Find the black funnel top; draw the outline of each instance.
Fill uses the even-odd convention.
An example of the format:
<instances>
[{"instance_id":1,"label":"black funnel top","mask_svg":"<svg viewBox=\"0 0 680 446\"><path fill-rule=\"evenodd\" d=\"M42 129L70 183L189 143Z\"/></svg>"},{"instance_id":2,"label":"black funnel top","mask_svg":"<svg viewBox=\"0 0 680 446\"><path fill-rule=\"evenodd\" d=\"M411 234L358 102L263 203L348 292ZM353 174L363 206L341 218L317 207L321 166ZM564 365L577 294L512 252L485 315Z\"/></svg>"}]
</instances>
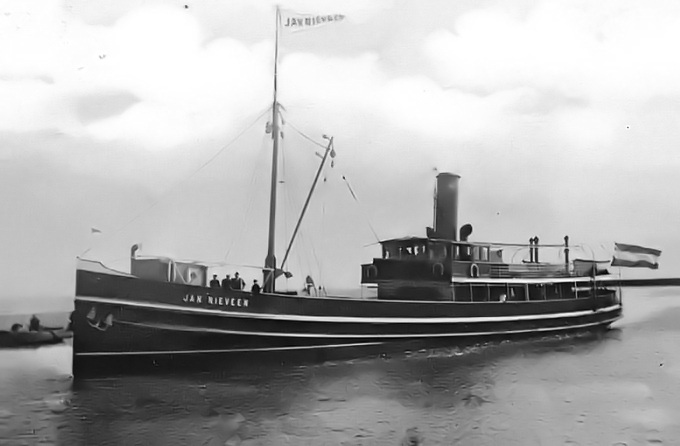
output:
<instances>
[{"instance_id":1,"label":"black funnel top","mask_svg":"<svg viewBox=\"0 0 680 446\"><path fill-rule=\"evenodd\" d=\"M458 185L460 176L452 173L441 173L437 175L435 200L434 223L433 234L434 238L438 238L457 241L457 222L458 200Z\"/></svg>"}]
</instances>

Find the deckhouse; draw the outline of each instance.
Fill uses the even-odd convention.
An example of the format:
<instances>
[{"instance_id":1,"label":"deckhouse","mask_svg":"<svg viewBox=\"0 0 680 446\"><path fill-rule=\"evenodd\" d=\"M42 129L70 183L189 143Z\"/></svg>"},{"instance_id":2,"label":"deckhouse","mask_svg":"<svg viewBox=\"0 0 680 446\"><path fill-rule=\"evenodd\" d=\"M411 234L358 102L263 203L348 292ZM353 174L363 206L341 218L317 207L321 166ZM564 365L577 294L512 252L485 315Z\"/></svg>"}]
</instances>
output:
<instances>
[{"instance_id":1,"label":"deckhouse","mask_svg":"<svg viewBox=\"0 0 680 446\"><path fill-rule=\"evenodd\" d=\"M443 173L437 176L434 228L427 228L427 237L407 237L381 241L382 256L362 266L362 283L377 285L379 299L411 300L498 301L544 300L586 297L593 293L594 277L605 272L595 262L578 259L573 262L569 260L569 240L566 236L562 245L539 245L539 237L532 237L528 245L473 242L468 240L473 228L469 223L457 229L457 206L459 175ZM559 263L541 262L539 258L539 249L557 250L564 261ZM523 255L504 259L504 250L513 247L515 252L522 251Z\"/></svg>"}]
</instances>

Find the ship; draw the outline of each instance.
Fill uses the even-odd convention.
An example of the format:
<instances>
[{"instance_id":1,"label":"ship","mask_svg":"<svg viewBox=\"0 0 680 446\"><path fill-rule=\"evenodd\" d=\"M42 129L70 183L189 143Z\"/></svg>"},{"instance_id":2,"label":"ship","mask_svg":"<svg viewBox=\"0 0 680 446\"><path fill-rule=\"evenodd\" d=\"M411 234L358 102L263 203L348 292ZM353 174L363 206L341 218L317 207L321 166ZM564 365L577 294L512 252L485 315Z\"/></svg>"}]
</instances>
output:
<instances>
[{"instance_id":1,"label":"ship","mask_svg":"<svg viewBox=\"0 0 680 446\"><path fill-rule=\"evenodd\" d=\"M75 302L72 314L74 373L84 364L104 358L144 358L212 356L237 354L348 349L360 352L363 347L391 349L416 343L442 345L599 329L605 329L622 316L621 290L608 277L607 266L592 260L572 259L568 237L556 244L543 244L534 236L525 244L472 241L472 225L458 223L459 175L449 172L437 173L435 183L433 227L425 228L424 234L380 241L381 255L361 265L361 285L373 289L372 297L316 293L312 286L304 293L277 290L277 278L289 272L282 270L289 253L278 263L275 251L278 148L282 124L277 96L275 61L274 96L267 132L272 134L272 153L268 249L262 267L262 290L244 290L241 286L209 287L210 265L195 261L183 261L164 256L140 256L136 245L131 248L129 272L112 269L96 260L79 258L76 270ZM291 238L291 245L324 165L334 154L334 139L328 136L326 148L302 213ZM548 251L557 251L559 262L544 260ZM511 248L524 255L508 257ZM280 17L277 10L277 43Z\"/></svg>"}]
</instances>

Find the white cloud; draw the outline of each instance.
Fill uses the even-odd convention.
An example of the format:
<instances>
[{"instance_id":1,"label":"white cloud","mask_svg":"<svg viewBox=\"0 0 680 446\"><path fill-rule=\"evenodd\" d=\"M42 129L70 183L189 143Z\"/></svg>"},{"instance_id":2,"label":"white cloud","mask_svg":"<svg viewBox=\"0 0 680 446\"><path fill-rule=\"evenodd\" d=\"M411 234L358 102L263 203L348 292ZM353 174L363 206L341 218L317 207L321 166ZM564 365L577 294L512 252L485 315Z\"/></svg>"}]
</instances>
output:
<instances>
[{"instance_id":1,"label":"white cloud","mask_svg":"<svg viewBox=\"0 0 680 446\"><path fill-rule=\"evenodd\" d=\"M267 104L271 50L267 44L248 46L226 39L204 44L196 18L167 5L153 5L134 10L110 27L86 25L60 8L59 2L49 2L46 8L22 8L20 4L4 15L0 47L0 90L4 99L0 105L0 130L25 132L52 129L75 136L87 136L106 140L115 139L130 143L140 143L152 148L183 143L200 135L209 136L228 127L228 122L241 114L245 116ZM83 125L75 115L77 97L104 95L119 90L137 98L139 102L119 115Z\"/></svg>"},{"instance_id":2,"label":"white cloud","mask_svg":"<svg viewBox=\"0 0 680 446\"><path fill-rule=\"evenodd\" d=\"M110 37L110 48L96 78L102 88L113 88L131 92L141 101L120 115L89 125L87 131L92 136L106 139L117 138L154 148L183 144L194 139L222 134L226 128L266 106L271 93L266 90L272 84L269 76L272 50L268 43L249 46L224 38L207 43L203 41L195 18L165 7L154 6L134 13L117 23ZM149 22L156 25L149 31Z\"/></svg>"},{"instance_id":3,"label":"white cloud","mask_svg":"<svg viewBox=\"0 0 680 446\"><path fill-rule=\"evenodd\" d=\"M524 127L555 147L550 153L560 162L576 159L602 165L612 162L633 164L641 155L624 158L621 150L640 150L630 146L627 124L640 121L659 111L644 111L646 104L660 97L677 97L680 93L680 61L673 57L675 42L680 41L680 6L672 2L588 2L544 1L523 15L499 8L476 9L461 15L451 28L432 32L422 47L439 82L459 91L490 95L506 92L517 92L503 104L510 112L490 119L492 125L501 124L507 117L519 129ZM656 157L669 158L668 141L660 141L653 152ZM646 164L655 162L647 153ZM502 125L495 132L505 132Z\"/></svg>"},{"instance_id":4,"label":"white cloud","mask_svg":"<svg viewBox=\"0 0 680 446\"><path fill-rule=\"evenodd\" d=\"M424 75L391 77L382 66L377 54L365 54L359 57L347 58L324 58L309 54L297 53L285 59L281 70L284 89L283 97L290 109L302 114L308 109L302 120L320 125L321 118L331 125L356 129L357 134L363 132L367 125L374 125L373 131L379 134L399 129L423 138L432 138L451 142L471 140L487 133L491 127L497 132L504 126L503 119L506 108L524 94L523 89L497 92L486 96L482 96L456 90L447 90ZM379 132L379 126L383 126L383 132Z\"/></svg>"},{"instance_id":5,"label":"white cloud","mask_svg":"<svg viewBox=\"0 0 680 446\"><path fill-rule=\"evenodd\" d=\"M611 100L615 98L645 99L656 94L680 91L680 63L672 57L674 43L680 40L680 19L677 6L671 3L642 4L629 2L623 7L607 2L606 6L590 2L542 2L525 17L495 10L475 10L463 15L455 24L455 31L441 30L432 33L425 45L425 50L438 70L442 81L461 88L492 90L528 85L543 89L558 90L569 96L579 95L595 100Z\"/></svg>"},{"instance_id":6,"label":"white cloud","mask_svg":"<svg viewBox=\"0 0 680 446\"><path fill-rule=\"evenodd\" d=\"M6 27L5 43L0 49L0 89L7 99L0 107L0 131L36 131L51 129L77 137L88 137L104 141L118 141L152 149L180 145L197 139L220 135L230 128L242 126L242 120L263 109L271 100L273 54L272 41L248 45L230 38L206 41L201 29L200 16L167 3L152 3L132 9L110 26L89 25L60 7L60 2L54 1L39 11L17 5L11 15L5 15L5 21L14 20L19 31ZM110 95L113 91L138 99L126 109L92 119L80 119L76 116L78 98ZM354 13L357 19L369 17L386 4L382 2L367 8L355 3L344 4L342 13ZM330 3L313 5L290 2L287 6L314 13L332 7ZM345 91L348 85L340 85Z\"/></svg>"}]
</instances>

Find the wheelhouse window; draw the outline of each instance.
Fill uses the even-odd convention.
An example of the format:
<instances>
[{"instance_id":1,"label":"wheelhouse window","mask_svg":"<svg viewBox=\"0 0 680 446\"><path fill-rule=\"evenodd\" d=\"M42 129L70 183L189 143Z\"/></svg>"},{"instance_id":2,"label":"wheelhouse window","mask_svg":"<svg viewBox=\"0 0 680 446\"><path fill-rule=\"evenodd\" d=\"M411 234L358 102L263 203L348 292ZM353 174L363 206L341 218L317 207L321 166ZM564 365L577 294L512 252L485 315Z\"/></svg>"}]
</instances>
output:
<instances>
[{"instance_id":1,"label":"wheelhouse window","mask_svg":"<svg viewBox=\"0 0 680 446\"><path fill-rule=\"evenodd\" d=\"M473 246L472 249L472 259L473 261L477 261L488 262L489 260L489 247L487 246Z\"/></svg>"},{"instance_id":2,"label":"wheelhouse window","mask_svg":"<svg viewBox=\"0 0 680 446\"><path fill-rule=\"evenodd\" d=\"M395 259L399 257L399 248L396 244L392 243L384 243L382 246L382 251L383 259Z\"/></svg>"},{"instance_id":3,"label":"wheelhouse window","mask_svg":"<svg viewBox=\"0 0 680 446\"><path fill-rule=\"evenodd\" d=\"M458 252L456 258L456 259L464 261L472 260L472 257L473 251L471 246L466 244L462 244L457 247L458 248Z\"/></svg>"},{"instance_id":4,"label":"wheelhouse window","mask_svg":"<svg viewBox=\"0 0 680 446\"><path fill-rule=\"evenodd\" d=\"M387 242L382 244L382 259L399 259L403 260L426 259L430 258L434 254L430 251L436 250L436 255L440 257L445 257L445 245L437 246L436 247L425 240L413 239L415 240L397 241Z\"/></svg>"}]
</instances>

